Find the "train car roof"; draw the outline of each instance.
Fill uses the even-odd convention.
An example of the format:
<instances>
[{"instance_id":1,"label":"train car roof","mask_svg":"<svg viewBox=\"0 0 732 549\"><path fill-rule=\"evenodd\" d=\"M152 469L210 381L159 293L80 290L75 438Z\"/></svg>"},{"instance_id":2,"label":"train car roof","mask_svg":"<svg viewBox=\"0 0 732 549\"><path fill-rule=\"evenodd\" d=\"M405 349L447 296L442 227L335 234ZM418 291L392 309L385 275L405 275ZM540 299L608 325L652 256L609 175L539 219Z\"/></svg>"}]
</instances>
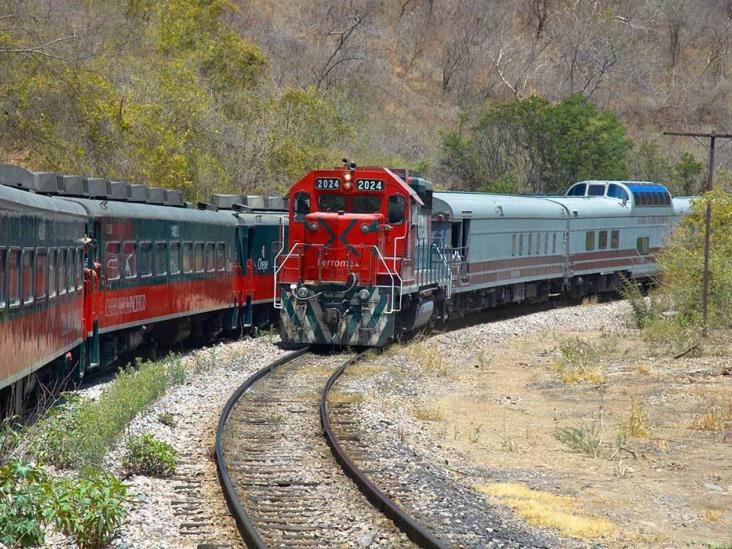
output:
<instances>
[{"instance_id":1,"label":"train car roof","mask_svg":"<svg viewBox=\"0 0 732 549\"><path fill-rule=\"evenodd\" d=\"M691 213L692 207L692 202L694 199L694 197L688 197L674 197L672 200L673 210L676 215L685 215Z\"/></svg>"},{"instance_id":2,"label":"train car roof","mask_svg":"<svg viewBox=\"0 0 732 549\"><path fill-rule=\"evenodd\" d=\"M233 216L237 221L239 225L259 224L266 225L278 225L287 222L288 218L287 212L282 212L281 214L277 214L269 212L264 212L250 211L252 212L243 211L235 212L231 210L223 210L218 213L227 213Z\"/></svg>"},{"instance_id":3,"label":"train car roof","mask_svg":"<svg viewBox=\"0 0 732 549\"><path fill-rule=\"evenodd\" d=\"M572 197L563 196L559 197L547 198L566 207L569 212L570 217L574 218L591 217L614 217L629 216L632 207L630 202L623 203L623 201L615 198L602 196L580 197Z\"/></svg>"},{"instance_id":4,"label":"train car roof","mask_svg":"<svg viewBox=\"0 0 732 549\"><path fill-rule=\"evenodd\" d=\"M86 213L83 207L58 198L34 193L4 185L0 185L0 202L7 202L42 211L48 211L85 217Z\"/></svg>"},{"instance_id":5,"label":"train car roof","mask_svg":"<svg viewBox=\"0 0 732 549\"><path fill-rule=\"evenodd\" d=\"M543 197L464 192L442 192L433 192L433 215L446 214L450 219L455 220L479 218L498 218L502 217L523 218L559 218L566 217L566 211L557 203Z\"/></svg>"},{"instance_id":6,"label":"train car roof","mask_svg":"<svg viewBox=\"0 0 732 549\"><path fill-rule=\"evenodd\" d=\"M76 203L82 206L91 217L111 217L137 219L148 219L178 221L201 222L224 225L238 225L231 211L219 211L188 208L172 207L157 205L117 201L96 200L79 198L64 197L63 202Z\"/></svg>"}]
</instances>

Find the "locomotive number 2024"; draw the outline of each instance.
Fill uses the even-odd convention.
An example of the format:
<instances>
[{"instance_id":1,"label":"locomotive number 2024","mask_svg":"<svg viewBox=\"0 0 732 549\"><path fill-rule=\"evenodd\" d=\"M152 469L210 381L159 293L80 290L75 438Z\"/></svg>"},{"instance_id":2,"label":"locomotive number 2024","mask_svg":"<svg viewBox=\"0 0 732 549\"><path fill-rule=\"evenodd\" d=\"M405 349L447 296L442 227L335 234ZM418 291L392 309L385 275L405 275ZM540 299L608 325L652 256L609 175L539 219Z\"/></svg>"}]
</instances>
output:
<instances>
[{"instance_id":1,"label":"locomotive number 2024","mask_svg":"<svg viewBox=\"0 0 732 549\"><path fill-rule=\"evenodd\" d=\"M315 190L336 190L340 188L340 179L336 178L316 178L315 183Z\"/></svg>"},{"instance_id":2,"label":"locomotive number 2024","mask_svg":"<svg viewBox=\"0 0 732 549\"><path fill-rule=\"evenodd\" d=\"M384 181L376 179L357 179L356 186L357 190L366 191L384 191Z\"/></svg>"}]
</instances>

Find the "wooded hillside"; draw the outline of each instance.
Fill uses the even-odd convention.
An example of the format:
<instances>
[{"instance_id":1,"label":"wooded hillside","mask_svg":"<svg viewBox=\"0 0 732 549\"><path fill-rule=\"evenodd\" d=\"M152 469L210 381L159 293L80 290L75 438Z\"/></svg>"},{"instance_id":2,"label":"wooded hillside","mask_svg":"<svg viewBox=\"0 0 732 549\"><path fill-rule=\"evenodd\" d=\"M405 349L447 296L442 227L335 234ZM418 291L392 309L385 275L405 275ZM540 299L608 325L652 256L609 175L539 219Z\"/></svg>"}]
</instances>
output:
<instances>
[{"instance_id":1,"label":"wooded hillside","mask_svg":"<svg viewBox=\"0 0 732 549\"><path fill-rule=\"evenodd\" d=\"M337 164L345 155L359 163L414 167L441 184L489 190L556 191L579 177L630 177L672 181L677 192L694 192L703 173L704 149L689 139L661 137L662 128L729 129L732 112L732 0L647 0L637 1L543 0L307 0L3 0L0 4L1 159L33 168L99 175L185 189L189 196L206 197L212 190L251 192L281 190L311 167ZM730 155L722 154L719 160L730 169Z\"/></svg>"}]
</instances>

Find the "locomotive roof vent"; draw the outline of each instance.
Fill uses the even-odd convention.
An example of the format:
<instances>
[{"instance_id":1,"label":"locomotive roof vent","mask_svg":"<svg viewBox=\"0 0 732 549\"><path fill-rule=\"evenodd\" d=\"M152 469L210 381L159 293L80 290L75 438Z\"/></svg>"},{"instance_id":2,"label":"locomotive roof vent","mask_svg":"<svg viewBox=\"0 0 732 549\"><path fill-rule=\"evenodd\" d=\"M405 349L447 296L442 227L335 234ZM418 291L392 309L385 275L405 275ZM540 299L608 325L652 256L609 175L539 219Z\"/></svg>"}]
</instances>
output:
<instances>
[{"instance_id":1,"label":"locomotive roof vent","mask_svg":"<svg viewBox=\"0 0 732 549\"><path fill-rule=\"evenodd\" d=\"M158 187L149 187L148 192L147 203L152 204L160 205L164 205L166 197L166 193L165 189Z\"/></svg>"},{"instance_id":2,"label":"locomotive roof vent","mask_svg":"<svg viewBox=\"0 0 732 549\"><path fill-rule=\"evenodd\" d=\"M165 191L164 205L168 206L183 207L186 205L183 199L183 191L169 189Z\"/></svg>"}]
</instances>

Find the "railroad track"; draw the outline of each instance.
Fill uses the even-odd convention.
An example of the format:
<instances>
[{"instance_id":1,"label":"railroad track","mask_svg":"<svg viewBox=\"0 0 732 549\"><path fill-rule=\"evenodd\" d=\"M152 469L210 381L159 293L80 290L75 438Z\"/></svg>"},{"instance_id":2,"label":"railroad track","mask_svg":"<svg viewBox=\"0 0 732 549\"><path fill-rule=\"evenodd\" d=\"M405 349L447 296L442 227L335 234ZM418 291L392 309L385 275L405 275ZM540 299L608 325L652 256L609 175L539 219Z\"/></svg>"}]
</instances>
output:
<instances>
[{"instance_id":1,"label":"railroad track","mask_svg":"<svg viewBox=\"0 0 732 549\"><path fill-rule=\"evenodd\" d=\"M335 379L329 376L345 365L343 356L317 356L303 350L288 355L254 374L232 396L222 413L217 431L216 460L224 493L244 539L249 547L321 547L325 546L364 547L373 544L384 547L409 547L415 544L391 520L404 527L403 519L394 514L394 504L386 505L371 493L368 500L340 467L334 456L343 464L351 460L336 452L332 453L322 431L330 432L330 442L340 448L329 424L327 402L321 402ZM318 416L319 408L325 419L321 427ZM419 538L407 528L410 537L419 542ZM348 471L354 479L363 473ZM379 510L389 513L389 518Z\"/></svg>"}]
</instances>

